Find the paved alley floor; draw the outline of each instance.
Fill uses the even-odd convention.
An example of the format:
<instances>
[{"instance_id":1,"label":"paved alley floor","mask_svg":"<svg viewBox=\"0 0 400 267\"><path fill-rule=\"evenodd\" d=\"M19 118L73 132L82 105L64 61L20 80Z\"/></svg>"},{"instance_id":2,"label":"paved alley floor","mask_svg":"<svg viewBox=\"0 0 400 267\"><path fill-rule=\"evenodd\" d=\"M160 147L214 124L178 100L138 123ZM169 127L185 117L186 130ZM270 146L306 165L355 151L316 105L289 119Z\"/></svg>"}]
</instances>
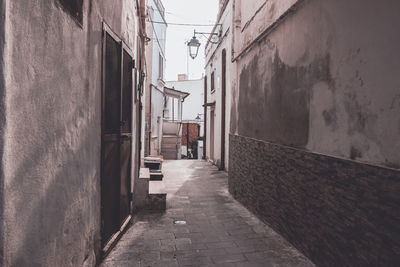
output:
<instances>
[{"instance_id":1,"label":"paved alley floor","mask_svg":"<svg viewBox=\"0 0 400 267\"><path fill-rule=\"evenodd\" d=\"M163 166L164 179L160 182L151 182L150 191L154 193L162 192L167 193L167 210L163 213L142 213L137 215L134 223L104 261L101 267L118 266L142 266L248 266L314 266L311 262L274 231L259 220L240 204L231 197L227 190L228 178L226 173L218 171L216 167L203 161L194 161L182 160L180 161L164 161ZM179 221L187 224L175 224Z\"/></svg>"}]
</instances>

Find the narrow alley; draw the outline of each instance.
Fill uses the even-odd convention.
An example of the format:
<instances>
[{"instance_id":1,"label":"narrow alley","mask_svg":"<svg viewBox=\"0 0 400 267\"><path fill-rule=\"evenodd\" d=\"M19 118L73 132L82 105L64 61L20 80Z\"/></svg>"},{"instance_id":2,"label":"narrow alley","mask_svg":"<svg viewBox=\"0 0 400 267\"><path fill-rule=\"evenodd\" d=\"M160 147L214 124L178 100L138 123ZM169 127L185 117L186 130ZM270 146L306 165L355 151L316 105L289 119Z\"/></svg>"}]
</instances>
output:
<instances>
[{"instance_id":1,"label":"narrow alley","mask_svg":"<svg viewBox=\"0 0 400 267\"><path fill-rule=\"evenodd\" d=\"M166 161L163 166L165 176L163 181L152 181L150 187L151 192L167 192L167 209L165 213L149 212L140 213L135 219L134 223L103 262L102 267L145 266L287 266L313 266L313 264L279 235L259 220L239 203L232 198L227 189L228 178L226 173L220 171L214 166L204 161Z\"/></svg>"},{"instance_id":2,"label":"narrow alley","mask_svg":"<svg viewBox=\"0 0 400 267\"><path fill-rule=\"evenodd\" d=\"M0 267L59 267L246 266L399 267L400 263L400 57L399 49L400 1L346 0L0 0Z\"/></svg>"}]
</instances>

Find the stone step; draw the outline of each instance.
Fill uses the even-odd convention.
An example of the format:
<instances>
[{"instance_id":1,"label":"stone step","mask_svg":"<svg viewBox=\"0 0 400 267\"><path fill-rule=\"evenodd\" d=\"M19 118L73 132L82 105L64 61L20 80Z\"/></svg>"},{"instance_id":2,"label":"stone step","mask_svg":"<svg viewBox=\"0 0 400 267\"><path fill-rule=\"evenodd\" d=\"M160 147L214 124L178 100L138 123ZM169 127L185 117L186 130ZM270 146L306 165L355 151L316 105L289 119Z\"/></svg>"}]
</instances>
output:
<instances>
[{"instance_id":1,"label":"stone step","mask_svg":"<svg viewBox=\"0 0 400 267\"><path fill-rule=\"evenodd\" d=\"M150 180L153 181L162 181L164 176L162 172L160 170L159 172L155 171L153 172L152 170L150 173Z\"/></svg>"},{"instance_id":2,"label":"stone step","mask_svg":"<svg viewBox=\"0 0 400 267\"><path fill-rule=\"evenodd\" d=\"M172 153L170 152L162 152L163 157L165 158L163 159L170 160L176 160L177 158L177 153L176 151Z\"/></svg>"},{"instance_id":3,"label":"stone step","mask_svg":"<svg viewBox=\"0 0 400 267\"><path fill-rule=\"evenodd\" d=\"M180 138L179 138L175 136L176 137L163 137L162 140L162 144L166 143L170 144L173 144L180 143Z\"/></svg>"},{"instance_id":4,"label":"stone step","mask_svg":"<svg viewBox=\"0 0 400 267\"><path fill-rule=\"evenodd\" d=\"M165 149L172 149L176 150L177 148L177 144L173 143L175 144L166 143L162 143L162 150Z\"/></svg>"}]
</instances>

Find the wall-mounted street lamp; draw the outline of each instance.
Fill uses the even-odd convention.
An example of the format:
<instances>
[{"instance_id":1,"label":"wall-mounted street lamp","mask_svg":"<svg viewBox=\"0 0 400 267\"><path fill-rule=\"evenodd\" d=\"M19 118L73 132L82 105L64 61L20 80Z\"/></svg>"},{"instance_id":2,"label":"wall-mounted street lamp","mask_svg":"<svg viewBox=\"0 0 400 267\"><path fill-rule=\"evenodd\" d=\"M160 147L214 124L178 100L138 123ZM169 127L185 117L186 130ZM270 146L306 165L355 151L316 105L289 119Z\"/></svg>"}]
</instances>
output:
<instances>
[{"instance_id":1,"label":"wall-mounted street lamp","mask_svg":"<svg viewBox=\"0 0 400 267\"><path fill-rule=\"evenodd\" d=\"M189 54L192 59L195 59L197 57L199 48L201 44L197 38L196 39L196 35L195 37L196 31L194 35L188 44L189 50Z\"/></svg>"},{"instance_id":2,"label":"wall-mounted street lamp","mask_svg":"<svg viewBox=\"0 0 400 267\"><path fill-rule=\"evenodd\" d=\"M196 39L196 34L200 34L206 37L207 37L206 34L208 34L212 36L216 36L220 37L222 32L221 29L220 29L218 33L213 32L213 33L196 32L196 30L194 30L194 34L192 38L187 44L189 48L189 53L191 58L194 59L196 58L198 54L199 48L201 44L197 38ZM219 40L216 42L211 41L211 37L208 41L214 44L218 44L219 42Z\"/></svg>"}]
</instances>

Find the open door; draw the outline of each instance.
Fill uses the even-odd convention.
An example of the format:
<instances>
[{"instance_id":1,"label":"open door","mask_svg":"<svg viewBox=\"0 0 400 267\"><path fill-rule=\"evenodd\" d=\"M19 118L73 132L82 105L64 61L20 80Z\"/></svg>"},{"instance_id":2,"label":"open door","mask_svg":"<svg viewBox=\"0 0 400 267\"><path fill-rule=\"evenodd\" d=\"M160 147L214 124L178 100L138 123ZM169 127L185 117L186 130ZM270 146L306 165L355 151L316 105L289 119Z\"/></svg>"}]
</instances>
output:
<instances>
[{"instance_id":1,"label":"open door","mask_svg":"<svg viewBox=\"0 0 400 267\"><path fill-rule=\"evenodd\" d=\"M221 157L220 170L224 170L225 168L225 154L226 142L225 144L226 138L225 139L226 131L226 51L225 48L222 52L222 80L221 101Z\"/></svg>"},{"instance_id":2,"label":"open door","mask_svg":"<svg viewBox=\"0 0 400 267\"><path fill-rule=\"evenodd\" d=\"M214 153L214 141L215 121L215 106L211 106L210 113L210 159L214 162L215 162Z\"/></svg>"},{"instance_id":3,"label":"open door","mask_svg":"<svg viewBox=\"0 0 400 267\"><path fill-rule=\"evenodd\" d=\"M105 247L108 242L121 228L130 217L131 195L132 130L133 74L134 61L132 55L122 41L105 26L103 36L103 80L102 103L102 146L101 165L102 169L101 174L101 208L102 246Z\"/></svg>"}]
</instances>

